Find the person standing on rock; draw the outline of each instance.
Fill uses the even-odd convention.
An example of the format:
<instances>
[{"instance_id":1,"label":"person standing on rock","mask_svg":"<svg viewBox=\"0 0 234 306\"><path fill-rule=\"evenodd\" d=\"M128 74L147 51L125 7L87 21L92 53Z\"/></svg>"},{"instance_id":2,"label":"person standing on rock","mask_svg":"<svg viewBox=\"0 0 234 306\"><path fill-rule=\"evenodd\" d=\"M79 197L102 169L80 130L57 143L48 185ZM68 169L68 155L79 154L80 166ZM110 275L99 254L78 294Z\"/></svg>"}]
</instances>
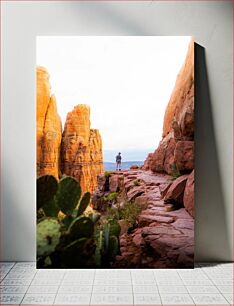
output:
<instances>
[{"instance_id":1,"label":"person standing on rock","mask_svg":"<svg viewBox=\"0 0 234 306\"><path fill-rule=\"evenodd\" d=\"M116 157L116 170L119 170L120 172L121 168L121 161L122 159L120 151Z\"/></svg>"}]
</instances>

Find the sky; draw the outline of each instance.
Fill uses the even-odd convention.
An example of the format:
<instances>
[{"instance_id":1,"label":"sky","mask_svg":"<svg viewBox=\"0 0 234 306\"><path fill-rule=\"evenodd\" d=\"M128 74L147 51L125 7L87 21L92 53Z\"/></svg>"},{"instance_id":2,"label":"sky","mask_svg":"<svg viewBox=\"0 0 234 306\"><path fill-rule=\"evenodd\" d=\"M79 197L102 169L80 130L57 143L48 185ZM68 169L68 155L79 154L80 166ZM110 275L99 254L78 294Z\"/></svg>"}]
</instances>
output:
<instances>
[{"instance_id":1,"label":"sky","mask_svg":"<svg viewBox=\"0 0 234 306\"><path fill-rule=\"evenodd\" d=\"M175 83L177 75L185 59L191 37L186 36L62 36L37 36L36 65L44 66L50 74L51 93L56 96L58 112L64 125L67 113L73 109L76 104L88 104L91 109L91 127L99 129L102 137L104 156L104 161L114 161L117 152L122 152L123 161L136 160L144 160L149 152L153 152L161 139L164 113Z\"/></svg>"}]
</instances>

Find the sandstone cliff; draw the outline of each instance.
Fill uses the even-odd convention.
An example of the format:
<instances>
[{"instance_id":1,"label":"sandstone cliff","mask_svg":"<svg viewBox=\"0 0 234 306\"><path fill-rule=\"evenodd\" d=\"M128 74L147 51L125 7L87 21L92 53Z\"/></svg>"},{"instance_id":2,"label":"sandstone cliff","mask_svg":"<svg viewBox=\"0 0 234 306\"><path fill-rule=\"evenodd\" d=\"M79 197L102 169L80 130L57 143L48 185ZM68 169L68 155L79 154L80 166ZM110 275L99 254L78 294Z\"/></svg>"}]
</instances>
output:
<instances>
[{"instance_id":1,"label":"sandstone cliff","mask_svg":"<svg viewBox=\"0 0 234 306\"><path fill-rule=\"evenodd\" d=\"M101 136L98 130L90 128L90 108L86 105L79 105L75 107L73 111L68 113L63 134L62 133L62 127L60 118L57 112L56 99L50 92L49 74L44 67L37 67L37 176L49 174L54 176L59 179L62 174L70 175L79 180L82 188L82 192L88 191L92 192L97 186L97 176L104 172L102 153L102 143Z\"/></svg>"},{"instance_id":2,"label":"sandstone cliff","mask_svg":"<svg viewBox=\"0 0 234 306\"><path fill-rule=\"evenodd\" d=\"M97 175L103 173L104 169L102 155L102 142L100 134L98 130L90 128L90 107L82 104L75 107L72 111L67 114L67 116L62 138L61 155L61 169L64 174L73 176L80 182L83 192L88 191L93 192L97 185Z\"/></svg>"},{"instance_id":3,"label":"sandstone cliff","mask_svg":"<svg viewBox=\"0 0 234 306\"><path fill-rule=\"evenodd\" d=\"M190 173L194 167L194 43L193 39L190 43L184 64L179 74L178 74L175 86L165 112L164 118L162 139L158 147L155 152L150 154L145 162L144 169L149 169L155 172L165 172L172 175L175 165L181 174Z\"/></svg>"},{"instance_id":4,"label":"sandstone cliff","mask_svg":"<svg viewBox=\"0 0 234 306\"><path fill-rule=\"evenodd\" d=\"M37 135L37 176L42 175L49 174L53 175L58 178L59 174L59 158L62 130L61 121L57 111L56 101L55 97L50 95L49 75L45 68L41 67L37 67L37 112L36 116L37 128L36 127Z\"/></svg>"},{"instance_id":5,"label":"sandstone cliff","mask_svg":"<svg viewBox=\"0 0 234 306\"><path fill-rule=\"evenodd\" d=\"M165 173L175 176L182 175L191 173L186 185L186 180L185 180L182 187L179 177L172 185L165 198L166 203L170 199L175 200L176 193L176 189L179 185L180 197L185 207L191 216L194 217L194 133L194 43L193 39L190 43L185 61L177 77L176 83L170 99L165 111L163 127L162 139L154 153L149 154L144 164L143 169L147 170L151 170L156 173L158 172Z\"/></svg>"}]
</instances>

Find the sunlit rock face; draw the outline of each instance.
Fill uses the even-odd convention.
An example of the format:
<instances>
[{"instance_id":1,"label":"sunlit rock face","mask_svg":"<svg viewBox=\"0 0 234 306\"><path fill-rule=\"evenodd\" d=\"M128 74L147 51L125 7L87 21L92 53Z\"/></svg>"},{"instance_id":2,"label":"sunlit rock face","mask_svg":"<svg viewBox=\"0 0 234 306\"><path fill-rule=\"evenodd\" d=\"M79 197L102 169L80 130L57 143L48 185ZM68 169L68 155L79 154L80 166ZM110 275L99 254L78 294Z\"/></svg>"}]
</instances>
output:
<instances>
[{"instance_id":1,"label":"sunlit rock face","mask_svg":"<svg viewBox=\"0 0 234 306\"><path fill-rule=\"evenodd\" d=\"M194 167L193 159L194 161L194 43L193 39L190 43L185 61L177 77L176 83L170 99L165 111L163 127L162 139L158 147L154 153L149 156L145 163L148 167L148 168L154 172L165 172L169 174L173 173L175 167L182 173L190 173Z\"/></svg>"},{"instance_id":2,"label":"sunlit rock face","mask_svg":"<svg viewBox=\"0 0 234 306\"><path fill-rule=\"evenodd\" d=\"M50 91L49 75L45 68L41 67L37 67L37 92L36 119L37 127L36 125L37 149L37 176L48 174L53 175L58 178L59 176L59 162L60 148L62 132L62 127L60 118L57 112L56 100L54 96L51 96Z\"/></svg>"},{"instance_id":3,"label":"sunlit rock face","mask_svg":"<svg viewBox=\"0 0 234 306\"><path fill-rule=\"evenodd\" d=\"M67 114L66 121L62 138L61 155L61 169L64 174L73 176L80 182L83 193L87 191L93 192L97 185L97 176L104 172L102 153L102 142L100 134L98 130L90 128L90 110L89 106L80 104Z\"/></svg>"}]
</instances>

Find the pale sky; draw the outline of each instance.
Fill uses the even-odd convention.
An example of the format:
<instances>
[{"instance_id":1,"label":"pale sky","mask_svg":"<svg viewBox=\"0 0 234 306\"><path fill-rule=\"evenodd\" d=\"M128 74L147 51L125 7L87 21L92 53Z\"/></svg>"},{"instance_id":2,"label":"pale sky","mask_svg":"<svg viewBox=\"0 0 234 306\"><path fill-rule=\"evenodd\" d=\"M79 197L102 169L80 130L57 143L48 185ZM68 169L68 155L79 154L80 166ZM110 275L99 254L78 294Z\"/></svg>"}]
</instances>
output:
<instances>
[{"instance_id":1,"label":"pale sky","mask_svg":"<svg viewBox=\"0 0 234 306\"><path fill-rule=\"evenodd\" d=\"M50 75L51 93L56 95L58 112L64 125L67 113L73 109L76 104L88 104L91 108L91 127L99 129L102 137L104 154L104 160L108 161L119 152L124 152L124 160L135 160L144 160L146 154L153 151L161 140L164 112L174 86L177 75L185 59L191 37L186 36L62 36L37 36L37 65L46 67Z\"/></svg>"}]
</instances>

